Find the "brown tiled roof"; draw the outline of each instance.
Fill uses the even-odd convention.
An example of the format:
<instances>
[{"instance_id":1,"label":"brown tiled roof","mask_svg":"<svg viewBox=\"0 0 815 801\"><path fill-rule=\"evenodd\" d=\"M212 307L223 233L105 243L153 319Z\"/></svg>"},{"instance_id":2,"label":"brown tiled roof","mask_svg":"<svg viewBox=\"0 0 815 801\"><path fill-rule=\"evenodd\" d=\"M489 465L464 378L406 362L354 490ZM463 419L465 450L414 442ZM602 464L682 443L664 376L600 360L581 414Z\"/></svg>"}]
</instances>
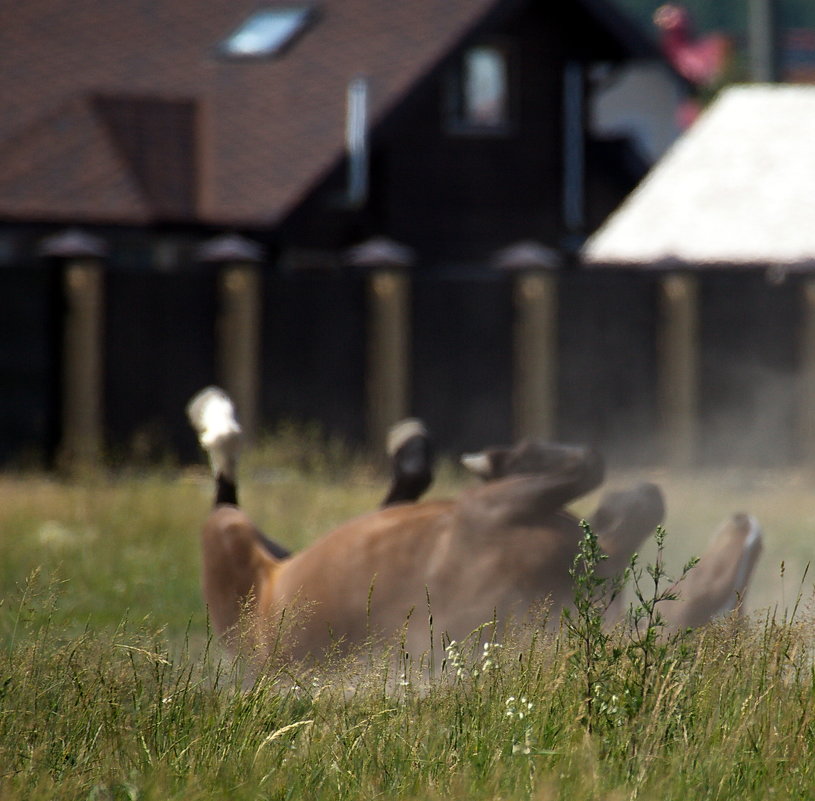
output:
<instances>
[{"instance_id":1,"label":"brown tiled roof","mask_svg":"<svg viewBox=\"0 0 815 801\"><path fill-rule=\"evenodd\" d=\"M0 117L0 216L7 218L62 219L140 223L150 219L190 218L222 224L263 225L277 222L337 161L344 144L346 86L360 73L370 78L372 119L382 114L492 6L497 0L319 0L317 21L279 58L233 62L217 55L216 46L257 7L256 0L143 0L119 3L108 0L28 0L0 10L0 79L5 106ZM128 137L127 100L142 104L143 119L153 118L153 128L146 135L163 160L160 164L139 162L139 143ZM166 120L182 107L192 110L199 151L187 152L183 120L176 119L162 135L162 112ZM162 170L181 170L196 187L195 197L183 198L182 181L161 180Z\"/></svg>"}]
</instances>

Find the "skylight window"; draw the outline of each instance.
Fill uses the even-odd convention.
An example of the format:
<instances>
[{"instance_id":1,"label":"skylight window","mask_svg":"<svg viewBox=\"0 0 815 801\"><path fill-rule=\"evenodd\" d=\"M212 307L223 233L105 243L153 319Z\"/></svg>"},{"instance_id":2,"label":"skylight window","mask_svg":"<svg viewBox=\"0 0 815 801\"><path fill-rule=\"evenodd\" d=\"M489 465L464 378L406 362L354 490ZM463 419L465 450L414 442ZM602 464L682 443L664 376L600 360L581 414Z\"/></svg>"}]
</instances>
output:
<instances>
[{"instance_id":1,"label":"skylight window","mask_svg":"<svg viewBox=\"0 0 815 801\"><path fill-rule=\"evenodd\" d=\"M305 27L312 17L312 7L305 5L267 7L259 10L250 15L221 45L222 52L229 57L238 58L252 58L273 56L282 52Z\"/></svg>"}]
</instances>

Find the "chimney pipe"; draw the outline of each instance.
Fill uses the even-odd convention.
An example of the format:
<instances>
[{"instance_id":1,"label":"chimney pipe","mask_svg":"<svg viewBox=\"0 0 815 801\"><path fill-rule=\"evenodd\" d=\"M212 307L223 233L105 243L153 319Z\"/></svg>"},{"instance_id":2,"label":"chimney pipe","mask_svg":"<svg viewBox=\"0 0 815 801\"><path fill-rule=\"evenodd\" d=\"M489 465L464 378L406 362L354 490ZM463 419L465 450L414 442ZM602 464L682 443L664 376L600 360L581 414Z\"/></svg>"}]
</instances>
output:
<instances>
[{"instance_id":1,"label":"chimney pipe","mask_svg":"<svg viewBox=\"0 0 815 801\"><path fill-rule=\"evenodd\" d=\"M748 30L750 75L753 82L777 82L780 78L778 58L778 0L749 0L748 7Z\"/></svg>"}]
</instances>

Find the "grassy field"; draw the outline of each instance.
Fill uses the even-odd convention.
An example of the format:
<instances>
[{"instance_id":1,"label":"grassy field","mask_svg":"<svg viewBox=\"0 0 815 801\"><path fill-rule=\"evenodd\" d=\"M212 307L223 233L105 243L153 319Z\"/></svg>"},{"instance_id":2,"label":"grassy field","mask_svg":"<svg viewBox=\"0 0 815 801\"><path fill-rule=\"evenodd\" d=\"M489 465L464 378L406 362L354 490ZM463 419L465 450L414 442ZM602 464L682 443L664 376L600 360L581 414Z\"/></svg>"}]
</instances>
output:
<instances>
[{"instance_id":1,"label":"grassy field","mask_svg":"<svg viewBox=\"0 0 815 801\"><path fill-rule=\"evenodd\" d=\"M358 664L334 664L305 677L277 673L251 683L210 638L199 590L198 528L210 505L211 485L205 469L163 469L146 474L89 475L66 482L42 475L0 476L0 799L11 799L423 799L751 799L815 797L815 681L812 664L812 580L801 578L815 550L815 502L811 477L802 473L714 471L675 474L665 471L610 474L608 487L644 478L661 482L668 500L668 563L675 571L690 555L701 552L717 524L734 510L755 513L765 528L765 549L749 600L752 619L748 627L725 621L675 643L637 644L626 631L591 637L588 649L577 630L548 636L535 631L486 651L461 644L440 655L430 684L408 670L393 675L388 662L374 654ZM244 466L243 504L272 537L296 549L344 519L375 506L386 484L370 465L337 452L327 456L286 441L249 455ZM442 497L470 481L448 466L430 495ZM589 512L597 494L578 503L577 513Z\"/></svg>"}]
</instances>

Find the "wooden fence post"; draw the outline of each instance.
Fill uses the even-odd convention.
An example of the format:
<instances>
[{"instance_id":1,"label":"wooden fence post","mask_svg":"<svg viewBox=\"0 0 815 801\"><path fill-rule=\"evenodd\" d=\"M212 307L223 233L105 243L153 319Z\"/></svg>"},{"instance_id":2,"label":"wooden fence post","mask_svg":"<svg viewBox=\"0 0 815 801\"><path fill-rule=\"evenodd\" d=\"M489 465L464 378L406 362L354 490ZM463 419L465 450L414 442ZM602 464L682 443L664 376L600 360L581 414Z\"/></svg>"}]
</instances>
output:
<instances>
[{"instance_id":1,"label":"wooden fence post","mask_svg":"<svg viewBox=\"0 0 815 801\"><path fill-rule=\"evenodd\" d=\"M103 410L103 391L104 381L103 348L104 291L103 268L106 246L102 240L74 229L48 237L41 245L40 252L43 256L60 260L62 264L62 285L64 308L62 335L61 404L60 416L61 434L57 457L58 464L68 469L94 466L102 456L104 437Z\"/></svg>"},{"instance_id":2,"label":"wooden fence post","mask_svg":"<svg viewBox=\"0 0 815 801\"><path fill-rule=\"evenodd\" d=\"M258 434L261 362L261 332L262 318L261 277L259 265L262 260L262 251L258 245L241 237L230 235L211 239L199 249L199 260L218 264L218 316L216 324L216 374L221 385L234 401L246 441L252 443Z\"/></svg>"},{"instance_id":3,"label":"wooden fence post","mask_svg":"<svg viewBox=\"0 0 815 801\"><path fill-rule=\"evenodd\" d=\"M561 265L561 260L557 253L535 242L521 242L498 253L494 261L496 267L514 271L513 388L513 433L516 440L526 437L553 439L557 436L558 357L558 269Z\"/></svg>"},{"instance_id":4,"label":"wooden fence post","mask_svg":"<svg viewBox=\"0 0 815 801\"><path fill-rule=\"evenodd\" d=\"M688 274L671 273L660 280L660 330L658 336L659 403L665 463L678 467L690 467L697 459L699 403L699 341L698 282L696 277Z\"/></svg>"},{"instance_id":5,"label":"wooden fence post","mask_svg":"<svg viewBox=\"0 0 815 801\"><path fill-rule=\"evenodd\" d=\"M351 249L345 258L348 264L367 271L367 297L368 317L366 383L366 422L369 447L375 452L381 451L390 426L410 413L410 344L411 330L410 319L411 301L409 269L413 263L413 255L410 249L389 240L376 238Z\"/></svg>"}]
</instances>

